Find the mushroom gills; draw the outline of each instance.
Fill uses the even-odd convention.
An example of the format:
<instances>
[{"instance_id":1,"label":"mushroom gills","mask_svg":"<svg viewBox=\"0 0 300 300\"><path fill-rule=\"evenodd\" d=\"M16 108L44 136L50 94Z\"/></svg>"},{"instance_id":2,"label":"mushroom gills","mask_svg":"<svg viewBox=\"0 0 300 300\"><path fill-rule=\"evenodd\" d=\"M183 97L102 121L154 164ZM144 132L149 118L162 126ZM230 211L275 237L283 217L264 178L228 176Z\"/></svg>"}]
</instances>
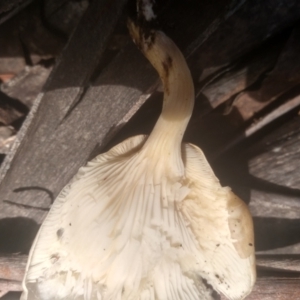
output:
<instances>
[{"instance_id":1,"label":"mushroom gills","mask_svg":"<svg viewBox=\"0 0 300 300\"><path fill-rule=\"evenodd\" d=\"M182 144L182 137L192 112L194 100L193 82L184 58L173 42L161 32L155 31L146 34L135 23L130 23L129 27L134 40L159 73L165 88L164 100L162 113L149 137L141 135L130 138L97 157L79 170L77 174L57 197L39 231L31 250L23 283L22 300L78 299L93 300L143 299L172 300L213 299L212 288L233 300L243 299L250 293L255 281L255 263L252 219L246 205L227 187L222 187L213 172L201 150L192 144Z\"/></svg>"}]
</instances>

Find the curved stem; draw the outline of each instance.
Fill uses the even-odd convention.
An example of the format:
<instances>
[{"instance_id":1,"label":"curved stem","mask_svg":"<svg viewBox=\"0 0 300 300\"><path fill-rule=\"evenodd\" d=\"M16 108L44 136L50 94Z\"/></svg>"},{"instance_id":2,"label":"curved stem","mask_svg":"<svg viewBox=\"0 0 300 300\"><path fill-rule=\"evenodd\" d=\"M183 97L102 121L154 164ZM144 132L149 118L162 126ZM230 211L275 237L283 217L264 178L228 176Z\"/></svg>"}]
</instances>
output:
<instances>
[{"instance_id":1,"label":"curved stem","mask_svg":"<svg viewBox=\"0 0 300 300\"><path fill-rule=\"evenodd\" d=\"M163 83L164 89L164 96L162 112L144 147L149 147L154 146L160 148L159 145L163 147L163 151L167 151L181 157L181 146L182 138L192 113L194 102L194 90L193 81L188 67L182 54L173 41L160 31L150 31L146 32L141 28L137 26L132 22L129 22L128 26L134 41L146 57L157 71Z\"/></svg>"}]
</instances>

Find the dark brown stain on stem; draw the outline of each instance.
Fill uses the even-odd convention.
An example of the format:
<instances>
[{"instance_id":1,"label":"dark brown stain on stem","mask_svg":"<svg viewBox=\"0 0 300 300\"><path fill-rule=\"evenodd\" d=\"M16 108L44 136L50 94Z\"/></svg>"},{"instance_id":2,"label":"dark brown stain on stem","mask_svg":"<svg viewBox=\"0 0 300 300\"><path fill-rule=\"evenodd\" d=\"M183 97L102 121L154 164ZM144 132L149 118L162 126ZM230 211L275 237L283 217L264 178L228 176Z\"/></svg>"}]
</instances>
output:
<instances>
[{"instance_id":1,"label":"dark brown stain on stem","mask_svg":"<svg viewBox=\"0 0 300 300\"><path fill-rule=\"evenodd\" d=\"M150 50L155 42L156 36L156 31L152 29L147 26L143 26L137 21L133 21L135 20L128 19L128 21L127 25L131 36L134 42L140 51L145 54L146 51Z\"/></svg>"},{"instance_id":2,"label":"dark brown stain on stem","mask_svg":"<svg viewBox=\"0 0 300 300\"><path fill-rule=\"evenodd\" d=\"M164 73L162 77L164 84L164 90L166 94L169 94L169 81L170 69L171 69L173 65L173 61L170 55L167 55L166 59L162 62L163 69Z\"/></svg>"}]
</instances>

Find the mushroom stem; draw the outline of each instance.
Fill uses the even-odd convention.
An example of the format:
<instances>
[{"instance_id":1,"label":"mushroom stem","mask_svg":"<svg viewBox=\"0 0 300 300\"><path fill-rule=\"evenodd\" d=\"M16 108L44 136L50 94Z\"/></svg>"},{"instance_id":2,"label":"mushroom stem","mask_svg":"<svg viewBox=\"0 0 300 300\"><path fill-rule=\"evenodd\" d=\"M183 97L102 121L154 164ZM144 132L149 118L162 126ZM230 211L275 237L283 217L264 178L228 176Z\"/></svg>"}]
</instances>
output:
<instances>
[{"instance_id":1,"label":"mushroom stem","mask_svg":"<svg viewBox=\"0 0 300 300\"><path fill-rule=\"evenodd\" d=\"M184 133L192 113L194 104L194 86L190 71L182 54L175 44L162 31L147 31L137 26L130 20L128 26L134 41L146 57L157 71L163 83L164 89L164 96L162 112L157 122L144 147L150 150L152 154L155 153L160 157L162 146L164 153L170 153L170 157L173 157L176 161L171 162L173 171L182 177L184 170L182 161L177 159L181 157L181 144Z\"/></svg>"}]
</instances>

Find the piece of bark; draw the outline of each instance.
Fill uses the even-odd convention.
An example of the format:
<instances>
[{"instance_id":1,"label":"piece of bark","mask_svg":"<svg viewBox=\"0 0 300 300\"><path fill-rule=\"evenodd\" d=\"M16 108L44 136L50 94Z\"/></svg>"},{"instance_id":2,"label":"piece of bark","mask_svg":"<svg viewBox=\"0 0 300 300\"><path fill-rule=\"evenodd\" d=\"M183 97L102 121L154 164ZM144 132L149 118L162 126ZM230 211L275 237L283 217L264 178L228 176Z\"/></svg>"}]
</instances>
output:
<instances>
[{"instance_id":1,"label":"piece of bark","mask_svg":"<svg viewBox=\"0 0 300 300\"><path fill-rule=\"evenodd\" d=\"M257 223L257 232L256 237L260 244L260 250L272 254L278 254L299 253L300 249L299 227L300 225L300 209L299 205L300 189L299 170L300 166L299 161L300 131L300 120L299 116L295 115L290 121L285 123L248 149L249 161L249 172L253 177L266 182L265 186L275 186L267 192L262 184L260 191L253 191L251 197L250 208L255 216L260 217L260 223Z\"/></svg>"},{"instance_id":2,"label":"piece of bark","mask_svg":"<svg viewBox=\"0 0 300 300\"><path fill-rule=\"evenodd\" d=\"M207 98L212 108L215 108L252 85L263 75L269 70L273 68L279 55L280 51L285 40L280 37L274 44L274 42L269 45L267 43L249 57L237 63L234 63L227 68L230 70L225 69L223 74L221 74L215 79L201 90L202 96Z\"/></svg>"},{"instance_id":3,"label":"piece of bark","mask_svg":"<svg viewBox=\"0 0 300 300\"><path fill-rule=\"evenodd\" d=\"M0 256L0 297L4 295L10 291L21 291L22 289L21 284L24 274L26 266L27 259L27 255L9 255L5 256Z\"/></svg>"},{"instance_id":4,"label":"piece of bark","mask_svg":"<svg viewBox=\"0 0 300 300\"><path fill-rule=\"evenodd\" d=\"M226 20L218 30L213 33L202 46L197 56L202 70L211 69L212 72L206 72L206 77L221 67L230 63L248 53L267 39L277 34L284 29L296 24L300 16L300 2L296 0L290 1L283 6L282 0L270 0L264 1L256 0L251 2L245 1L241 1L239 6L228 13ZM200 80L205 80L203 75Z\"/></svg>"},{"instance_id":5,"label":"piece of bark","mask_svg":"<svg viewBox=\"0 0 300 300\"><path fill-rule=\"evenodd\" d=\"M265 278L258 278L256 283L254 286L253 290L249 296L244 299L248 300L285 300L298 299L300 294L300 278L279 278L267 277ZM226 297L222 296L220 300L226 300Z\"/></svg>"},{"instance_id":6,"label":"piece of bark","mask_svg":"<svg viewBox=\"0 0 300 300\"><path fill-rule=\"evenodd\" d=\"M274 0L262 1L257 0L252 2L242 1L233 1L233 9L228 12L221 24L202 44L197 52L192 55L189 59L191 62L193 77L197 79L195 83L196 99L201 105L202 116L212 111L213 106L209 100L202 92L203 87L207 85L212 80L225 72L230 71L233 65L237 62L249 56L250 53L254 52L271 38L275 38L276 35L280 34L282 39L281 31L288 29L296 23L300 16L300 9L295 10L296 6L300 8L300 3L296 0L291 1L282 10L282 0ZM240 125L243 120L241 116L237 121Z\"/></svg>"},{"instance_id":7,"label":"piece of bark","mask_svg":"<svg viewBox=\"0 0 300 300\"><path fill-rule=\"evenodd\" d=\"M16 7L20 5L23 5L21 4L27 1L25 0L2 0L0 4L0 14L8 12L12 10Z\"/></svg>"},{"instance_id":8,"label":"piece of bark","mask_svg":"<svg viewBox=\"0 0 300 300\"><path fill-rule=\"evenodd\" d=\"M247 147L245 158L248 162L247 170L248 174L248 179L244 184L248 187L250 194L250 209L254 218L257 251L272 254L295 254L300 252L300 236L299 238L300 215L299 196L300 198L299 163L300 130L299 129L300 119L296 112L285 118L285 123L281 124L277 121L277 127L274 128L272 132L257 140ZM238 177L242 178L245 174L239 174ZM249 180L249 174L253 180Z\"/></svg>"},{"instance_id":9,"label":"piece of bark","mask_svg":"<svg viewBox=\"0 0 300 300\"><path fill-rule=\"evenodd\" d=\"M3 73L5 74L0 74L0 82L6 83L12 79L15 75L12 73Z\"/></svg>"},{"instance_id":10,"label":"piece of bark","mask_svg":"<svg viewBox=\"0 0 300 300\"><path fill-rule=\"evenodd\" d=\"M60 0L45 0L44 3L44 16L49 24L54 28L59 31L66 35L70 35L75 28L79 21L82 15L87 8L89 4L88 0L73 1L67 0L62 1Z\"/></svg>"},{"instance_id":11,"label":"piece of bark","mask_svg":"<svg viewBox=\"0 0 300 300\"><path fill-rule=\"evenodd\" d=\"M0 24L1 24L5 22L11 18L23 9L33 1L34 0L2 0L0 4Z\"/></svg>"},{"instance_id":12,"label":"piece of bark","mask_svg":"<svg viewBox=\"0 0 300 300\"><path fill-rule=\"evenodd\" d=\"M227 140L227 142L222 145L218 150L214 152L213 157L215 158L223 154L227 151L235 147L240 143L244 141L270 124L286 114L300 106L300 96L293 97L293 92L290 100L288 95L288 98L285 102L264 115L261 116L258 120L254 120L247 128L242 131L240 131L234 136ZM247 104L248 109L253 102L252 101ZM240 118L240 113L239 116Z\"/></svg>"},{"instance_id":13,"label":"piece of bark","mask_svg":"<svg viewBox=\"0 0 300 300\"><path fill-rule=\"evenodd\" d=\"M17 99L24 104L29 108L32 106L34 101L38 95L41 91L50 73L52 68L50 67L47 68L41 65L37 65L32 67L27 66L18 75L8 82L4 84L2 84L0 88L2 92L12 98Z\"/></svg>"},{"instance_id":14,"label":"piece of bark","mask_svg":"<svg viewBox=\"0 0 300 300\"><path fill-rule=\"evenodd\" d=\"M45 23L42 17L43 12L42 11L43 5L39 2L34 2L20 13L17 17L19 25L19 36L25 50L25 53L27 56L28 63L35 65L43 59L49 59L58 56L67 41L65 37L59 35L48 29L48 27L44 25Z\"/></svg>"},{"instance_id":15,"label":"piece of bark","mask_svg":"<svg viewBox=\"0 0 300 300\"><path fill-rule=\"evenodd\" d=\"M281 117L300 106L300 95L288 101L287 101L266 115L246 129L245 133L246 137L248 137L259 131L261 129L277 119Z\"/></svg>"},{"instance_id":16,"label":"piece of bark","mask_svg":"<svg viewBox=\"0 0 300 300\"><path fill-rule=\"evenodd\" d=\"M235 101L234 106L238 109L244 120L248 120L274 100L286 92L300 83L300 28L298 25L293 31L274 68L266 77L261 84L259 90L245 92L239 95L239 96Z\"/></svg>"},{"instance_id":17,"label":"piece of bark","mask_svg":"<svg viewBox=\"0 0 300 300\"><path fill-rule=\"evenodd\" d=\"M233 107L236 108L242 117L240 123L241 123L248 120L252 118L263 109L267 106L269 105L272 100L270 97L267 101L263 102L259 101L260 95L260 91L246 91L241 93L236 97Z\"/></svg>"},{"instance_id":18,"label":"piece of bark","mask_svg":"<svg viewBox=\"0 0 300 300\"><path fill-rule=\"evenodd\" d=\"M254 222L255 236L255 244L256 250L258 254L281 255L296 255L300 253L300 246L299 229L300 223L299 219L292 219L285 216L287 211L283 209L281 211L281 216L273 217L264 216L262 217L253 217ZM281 202L285 202L285 197L281 197ZM274 214L274 205L271 209ZM267 210L263 208L262 211ZM276 199L279 200L279 197Z\"/></svg>"},{"instance_id":19,"label":"piece of bark","mask_svg":"<svg viewBox=\"0 0 300 300\"><path fill-rule=\"evenodd\" d=\"M298 272L300 273L300 254L296 255L260 255L256 257L256 266L259 268L265 268L269 270L279 271L283 271Z\"/></svg>"},{"instance_id":20,"label":"piece of bark","mask_svg":"<svg viewBox=\"0 0 300 300\"><path fill-rule=\"evenodd\" d=\"M4 154L8 153L9 149L15 138L15 130L10 126L0 126L0 154Z\"/></svg>"},{"instance_id":21,"label":"piece of bark","mask_svg":"<svg viewBox=\"0 0 300 300\"><path fill-rule=\"evenodd\" d=\"M15 292L21 292L22 290L21 283L19 282L11 281L1 280L0 278L0 297L1 297L7 294L12 291ZM11 299L10 297L9 299Z\"/></svg>"},{"instance_id":22,"label":"piece of bark","mask_svg":"<svg viewBox=\"0 0 300 300\"><path fill-rule=\"evenodd\" d=\"M39 95L21 131L18 136L11 153L6 158L2 166L1 175L6 175L1 184L1 190L2 200L6 200L44 207L48 207L62 187L73 176L79 165L83 164L97 143L91 144L88 151L83 150L92 136L97 136L97 131L92 129L100 115L106 117L104 105L96 92L92 91L88 101L82 101L81 97L103 51L117 21L125 1L104 1L93 1L81 20L77 29L70 40L45 87L45 91ZM40 223L43 215L34 210L27 210L2 202L1 218L20 214L25 217L33 217ZM103 92L104 99L114 106L114 103L109 98L112 94L122 102L121 96L125 88L115 88L115 85L108 85L99 85L100 98ZM86 117L82 117L82 113L78 109L83 103L88 111ZM118 84L117 79L108 79L108 84ZM16 154L17 145L23 138L23 143ZM86 128L87 133L82 130L75 130L78 126ZM10 158L15 155L13 165L10 164ZM24 192L15 192L19 188L25 188ZM70 147L72 139L77 147ZM106 76L116 77L114 73ZM88 118L89 114L93 114L93 118ZM81 156L82 150L86 156ZM70 119L69 114L74 111ZM50 192L41 192L42 189ZM127 74L121 75L128 78ZM133 93L132 88L128 93ZM112 113L112 108L107 114ZM128 103L122 103L127 107ZM34 118L32 124L30 119ZM96 109L100 114L95 113Z\"/></svg>"},{"instance_id":23,"label":"piece of bark","mask_svg":"<svg viewBox=\"0 0 300 300\"><path fill-rule=\"evenodd\" d=\"M1 44L0 51L0 74L10 74L14 75L18 73L23 70L26 64L23 51L22 45L19 36L19 30L18 28L19 24L18 19L14 18L3 24L0 24L0 46Z\"/></svg>"},{"instance_id":24,"label":"piece of bark","mask_svg":"<svg viewBox=\"0 0 300 300\"><path fill-rule=\"evenodd\" d=\"M28 257L27 255L20 255L14 254L16 255L12 255L0 256L0 279L7 280L5 281L10 281L21 282L23 278L25 270Z\"/></svg>"},{"instance_id":25,"label":"piece of bark","mask_svg":"<svg viewBox=\"0 0 300 300\"><path fill-rule=\"evenodd\" d=\"M250 174L256 177L278 185L284 186L296 189L300 189L300 176L299 178L300 158L299 150L300 142L300 118L296 115L295 117L275 130L270 134L266 136L258 143L252 146L248 151L249 155L253 155L249 162L249 170Z\"/></svg>"},{"instance_id":26,"label":"piece of bark","mask_svg":"<svg viewBox=\"0 0 300 300\"><path fill-rule=\"evenodd\" d=\"M290 37L281 53L276 65L272 71L268 75L263 82L260 94L260 98L259 100L263 102L276 99L276 98L300 83L300 27L299 25L294 28Z\"/></svg>"},{"instance_id":27,"label":"piece of bark","mask_svg":"<svg viewBox=\"0 0 300 300\"><path fill-rule=\"evenodd\" d=\"M285 196L283 192L283 188L281 193L274 191L258 190L254 188L251 191L251 201L249 207L253 216L263 218L271 218L276 219L285 218L291 220L296 220L299 218L300 210L299 195L292 195L292 193L288 194L289 191L288 188ZM275 239L275 233L272 233L273 238ZM280 242L280 238L278 238L278 242ZM296 240L300 241L298 238Z\"/></svg>"},{"instance_id":28,"label":"piece of bark","mask_svg":"<svg viewBox=\"0 0 300 300\"><path fill-rule=\"evenodd\" d=\"M300 278L291 279L293 278L274 278L259 278L254 288L252 293L245 299L250 300L284 300L297 299L300 294Z\"/></svg>"},{"instance_id":29,"label":"piece of bark","mask_svg":"<svg viewBox=\"0 0 300 300\"><path fill-rule=\"evenodd\" d=\"M0 124L3 125L9 125L21 118L26 116L29 110L26 105L25 105L17 99L8 96L0 91Z\"/></svg>"}]
</instances>

